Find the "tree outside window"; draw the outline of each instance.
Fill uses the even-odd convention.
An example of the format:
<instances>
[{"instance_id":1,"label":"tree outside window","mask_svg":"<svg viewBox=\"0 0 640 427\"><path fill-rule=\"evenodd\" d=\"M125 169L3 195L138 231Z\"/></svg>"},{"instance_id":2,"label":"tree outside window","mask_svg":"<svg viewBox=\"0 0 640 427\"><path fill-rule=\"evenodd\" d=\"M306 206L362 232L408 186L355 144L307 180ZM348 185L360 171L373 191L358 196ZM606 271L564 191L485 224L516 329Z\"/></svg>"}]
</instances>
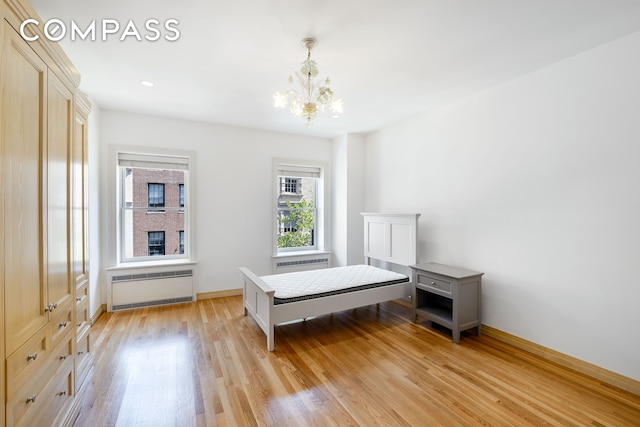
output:
<instances>
[{"instance_id":1,"label":"tree outside window","mask_svg":"<svg viewBox=\"0 0 640 427\"><path fill-rule=\"evenodd\" d=\"M278 250L315 248L316 217L317 219L316 208L317 178L309 177L301 177L279 176L278 213L278 231L277 240Z\"/></svg>"},{"instance_id":2,"label":"tree outside window","mask_svg":"<svg viewBox=\"0 0 640 427\"><path fill-rule=\"evenodd\" d=\"M313 200L303 200L297 203L286 202L287 210L283 211L283 215L280 220L283 225L282 230L278 236L278 248L308 247L314 246L315 240L314 232L315 228L315 210Z\"/></svg>"}]
</instances>

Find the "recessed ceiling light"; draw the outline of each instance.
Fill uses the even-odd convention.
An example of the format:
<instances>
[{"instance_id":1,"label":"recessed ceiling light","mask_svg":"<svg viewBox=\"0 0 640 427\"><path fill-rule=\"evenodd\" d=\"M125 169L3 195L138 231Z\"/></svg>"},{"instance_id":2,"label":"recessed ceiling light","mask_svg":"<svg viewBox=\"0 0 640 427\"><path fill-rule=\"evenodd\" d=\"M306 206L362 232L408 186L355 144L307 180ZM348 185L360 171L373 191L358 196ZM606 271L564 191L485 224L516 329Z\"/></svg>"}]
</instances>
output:
<instances>
[{"instance_id":1,"label":"recessed ceiling light","mask_svg":"<svg viewBox=\"0 0 640 427\"><path fill-rule=\"evenodd\" d=\"M141 84L147 87L153 87L154 85L155 84L149 81L143 80L142 82L141 80Z\"/></svg>"}]
</instances>

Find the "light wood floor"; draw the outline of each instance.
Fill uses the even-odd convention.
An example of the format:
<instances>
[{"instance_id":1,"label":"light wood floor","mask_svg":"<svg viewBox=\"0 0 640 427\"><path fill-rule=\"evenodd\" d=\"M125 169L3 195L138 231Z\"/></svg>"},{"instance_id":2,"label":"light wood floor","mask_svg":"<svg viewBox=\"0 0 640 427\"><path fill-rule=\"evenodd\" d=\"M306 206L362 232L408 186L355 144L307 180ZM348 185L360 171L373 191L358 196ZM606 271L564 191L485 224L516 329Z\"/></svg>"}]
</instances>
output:
<instances>
[{"instance_id":1,"label":"light wood floor","mask_svg":"<svg viewBox=\"0 0 640 427\"><path fill-rule=\"evenodd\" d=\"M409 322L409 307L401 302L390 302L276 327L276 352L266 352L266 338L252 319L242 315L241 296L200 301L176 306L103 314L96 323L92 332L95 363L87 388L86 398L76 426L335 426L440 426L493 425L500 426L549 425L640 426L640 398L488 338L464 334L459 346L452 343L448 332Z\"/></svg>"}]
</instances>

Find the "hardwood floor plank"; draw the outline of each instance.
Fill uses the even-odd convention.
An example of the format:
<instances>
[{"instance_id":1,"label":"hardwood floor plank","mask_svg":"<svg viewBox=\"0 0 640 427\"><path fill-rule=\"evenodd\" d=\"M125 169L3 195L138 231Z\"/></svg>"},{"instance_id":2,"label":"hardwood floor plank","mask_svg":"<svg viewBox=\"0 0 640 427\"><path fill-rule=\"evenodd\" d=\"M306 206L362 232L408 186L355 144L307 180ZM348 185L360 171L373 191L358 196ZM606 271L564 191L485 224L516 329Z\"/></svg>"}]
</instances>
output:
<instances>
[{"instance_id":1,"label":"hardwood floor plank","mask_svg":"<svg viewBox=\"0 0 640 427\"><path fill-rule=\"evenodd\" d=\"M276 352L266 352L266 337L251 318L243 316L240 295L179 305L103 314L92 329L94 361L77 427L146 425L161 426L463 426L561 425L640 426L640 397L484 336L464 333L459 345L452 344L449 331L409 322L409 306L403 302L391 302L317 317L276 327Z\"/></svg>"}]
</instances>

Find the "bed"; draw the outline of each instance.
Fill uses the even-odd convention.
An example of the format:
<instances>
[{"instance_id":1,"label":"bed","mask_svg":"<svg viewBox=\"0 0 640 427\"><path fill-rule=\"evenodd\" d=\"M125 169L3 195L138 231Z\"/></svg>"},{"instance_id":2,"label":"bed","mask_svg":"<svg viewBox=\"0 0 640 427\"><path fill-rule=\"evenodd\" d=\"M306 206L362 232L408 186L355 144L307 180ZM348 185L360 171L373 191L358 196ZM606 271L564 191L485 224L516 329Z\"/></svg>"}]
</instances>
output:
<instances>
[{"instance_id":1,"label":"bed","mask_svg":"<svg viewBox=\"0 0 640 427\"><path fill-rule=\"evenodd\" d=\"M387 269L392 264L406 267L417 263L417 229L419 214L402 214L362 213L364 220L364 245L365 263L361 265L259 276L246 267L240 267L243 279L243 305L244 315L251 315L267 337L267 349L272 352L275 348L275 326L279 324L406 297L410 292L410 276Z\"/></svg>"}]
</instances>

